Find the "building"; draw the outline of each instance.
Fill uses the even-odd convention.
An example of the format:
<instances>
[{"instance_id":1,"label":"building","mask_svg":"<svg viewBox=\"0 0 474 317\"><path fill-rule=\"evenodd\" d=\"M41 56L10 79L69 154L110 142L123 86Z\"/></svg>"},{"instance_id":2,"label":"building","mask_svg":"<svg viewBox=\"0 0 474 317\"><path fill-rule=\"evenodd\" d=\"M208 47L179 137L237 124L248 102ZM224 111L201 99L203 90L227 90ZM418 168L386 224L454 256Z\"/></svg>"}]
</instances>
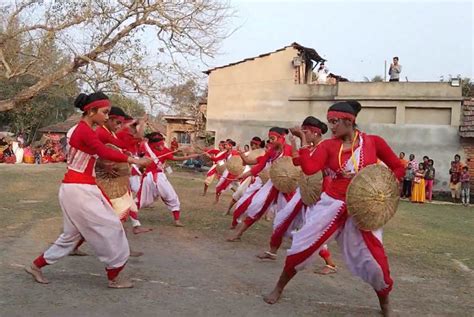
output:
<instances>
[{"instance_id":1,"label":"building","mask_svg":"<svg viewBox=\"0 0 474 317\"><path fill-rule=\"evenodd\" d=\"M53 135L57 135L61 137L65 136L70 128L71 128L75 125L81 120L82 116L82 114L78 113L74 113L64 121L41 128L38 130L40 133Z\"/></svg>"},{"instance_id":2,"label":"building","mask_svg":"<svg viewBox=\"0 0 474 317\"><path fill-rule=\"evenodd\" d=\"M207 70L208 78L207 129L215 132L217 140L231 137L241 144L247 143L253 135L266 136L268 129L273 126L289 127L300 124L306 116L311 115L325 120L327 108L336 101L352 99L360 101L363 107L358 119L358 123L362 130L383 136L396 152L414 153L419 161L425 154L434 159L437 175L436 189L446 188L449 177L448 171L450 162L456 152L465 158L458 133L460 121L462 95L461 86L454 86L449 82L352 82L340 80L339 76L330 84L316 84L313 79L313 69L324 60L315 50L294 43L275 51L237 62Z\"/></svg>"}]
</instances>

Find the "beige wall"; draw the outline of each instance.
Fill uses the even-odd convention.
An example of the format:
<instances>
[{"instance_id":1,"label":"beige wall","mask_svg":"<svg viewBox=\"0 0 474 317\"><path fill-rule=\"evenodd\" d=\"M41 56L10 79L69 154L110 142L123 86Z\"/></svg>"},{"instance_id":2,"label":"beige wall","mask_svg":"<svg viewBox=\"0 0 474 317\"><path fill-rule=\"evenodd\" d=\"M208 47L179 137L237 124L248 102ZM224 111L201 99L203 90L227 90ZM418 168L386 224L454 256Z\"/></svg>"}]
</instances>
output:
<instances>
[{"instance_id":1,"label":"beige wall","mask_svg":"<svg viewBox=\"0 0 474 317\"><path fill-rule=\"evenodd\" d=\"M330 105L339 100L355 99L360 101L363 108L358 117L358 124L366 130L384 136L395 151L403 151L416 154L419 158L425 155L433 156L438 163L439 187L446 183L448 176L449 162L455 153L463 154L461 150L457 130L460 123L461 103L461 87L451 87L449 82L401 82L397 83L379 82L342 82L335 85L295 84L294 71L292 64L293 57L297 56L297 50L289 48L282 51L242 63L212 71L209 76L209 89L207 111L207 131L216 131L216 141L231 138L242 144L248 144L251 137L258 136L266 138L268 129L273 126L289 127L300 124L306 116L312 115L325 121L327 110Z\"/></svg>"}]
</instances>

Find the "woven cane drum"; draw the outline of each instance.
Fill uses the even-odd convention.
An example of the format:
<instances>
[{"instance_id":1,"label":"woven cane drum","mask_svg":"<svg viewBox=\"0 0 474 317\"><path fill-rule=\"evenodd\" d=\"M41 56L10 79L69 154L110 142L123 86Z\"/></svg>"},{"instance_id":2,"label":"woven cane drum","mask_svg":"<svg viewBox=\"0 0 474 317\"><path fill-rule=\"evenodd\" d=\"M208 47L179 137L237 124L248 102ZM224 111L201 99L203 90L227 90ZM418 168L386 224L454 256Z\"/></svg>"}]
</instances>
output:
<instances>
[{"instance_id":1,"label":"woven cane drum","mask_svg":"<svg viewBox=\"0 0 474 317\"><path fill-rule=\"evenodd\" d=\"M384 226L395 214L398 206L400 197L399 186L395 176L388 168L382 165L371 165L361 170L351 181L347 191L346 200L348 213L354 218L355 222L359 229L369 231L375 230Z\"/></svg>"},{"instance_id":2,"label":"woven cane drum","mask_svg":"<svg viewBox=\"0 0 474 317\"><path fill-rule=\"evenodd\" d=\"M228 160L227 160L225 165L230 174L237 175L238 175L242 174L245 168L244 164L243 166L243 161L240 156L233 156Z\"/></svg>"},{"instance_id":3,"label":"woven cane drum","mask_svg":"<svg viewBox=\"0 0 474 317\"><path fill-rule=\"evenodd\" d=\"M299 184L302 201L307 207L317 202L320 198L322 187L323 179L323 175L321 171L317 173L309 176L302 173L299 179L298 184Z\"/></svg>"},{"instance_id":4,"label":"woven cane drum","mask_svg":"<svg viewBox=\"0 0 474 317\"><path fill-rule=\"evenodd\" d=\"M99 187L104 191L108 198L113 199L121 197L128 192L129 186L130 167L128 163L122 163L114 162L102 159L98 159L96 166L96 181ZM117 147L108 143L106 146L119 151L121 150Z\"/></svg>"},{"instance_id":5,"label":"woven cane drum","mask_svg":"<svg viewBox=\"0 0 474 317\"><path fill-rule=\"evenodd\" d=\"M296 190L298 185L298 181L301 175L301 171L299 167L294 166L291 157L281 157L273 162L270 168L270 178L273 184L280 192L288 194Z\"/></svg>"}]
</instances>

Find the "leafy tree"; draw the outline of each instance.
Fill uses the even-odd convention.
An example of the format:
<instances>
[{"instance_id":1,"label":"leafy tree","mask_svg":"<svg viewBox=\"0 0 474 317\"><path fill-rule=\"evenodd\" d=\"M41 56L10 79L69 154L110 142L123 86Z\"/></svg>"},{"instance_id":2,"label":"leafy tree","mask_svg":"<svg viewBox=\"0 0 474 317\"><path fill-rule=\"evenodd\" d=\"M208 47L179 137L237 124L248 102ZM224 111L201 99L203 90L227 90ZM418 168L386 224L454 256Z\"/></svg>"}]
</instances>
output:
<instances>
[{"instance_id":1,"label":"leafy tree","mask_svg":"<svg viewBox=\"0 0 474 317\"><path fill-rule=\"evenodd\" d=\"M225 23L232 14L227 1L211 0L190 1L186 0L171 1L151 0L71 0L65 1L18 0L3 2L0 6L0 77L11 82L23 75L29 75L34 79L31 83L9 97L0 96L0 112L10 110L32 99L67 77L74 75L92 90L101 90L111 93L132 93L150 98L150 103L158 97L161 88L183 78L189 78L192 72L187 62L214 56L221 42L228 34ZM53 42L61 51L63 58L56 61L49 51ZM44 68L50 62L57 67L50 69Z\"/></svg>"}]
</instances>

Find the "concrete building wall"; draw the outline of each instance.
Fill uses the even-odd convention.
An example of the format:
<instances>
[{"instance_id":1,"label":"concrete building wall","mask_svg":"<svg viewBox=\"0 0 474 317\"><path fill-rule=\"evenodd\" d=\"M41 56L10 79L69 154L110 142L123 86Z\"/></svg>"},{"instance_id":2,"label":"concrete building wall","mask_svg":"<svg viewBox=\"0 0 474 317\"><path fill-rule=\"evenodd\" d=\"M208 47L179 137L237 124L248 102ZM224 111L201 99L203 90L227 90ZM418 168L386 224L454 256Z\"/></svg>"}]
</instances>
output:
<instances>
[{"instance_id":1,"label":"concrete building wall","mask_svg":"<svg viewBox=\"0 0 474 317\"><path fill-rule=\"evenodd\" d=\"M397 83L375 82L341 82L336 85L304 84L295 84L295 72L291 62L297 54L297 50L290 48L272 54L228 67L213 70L209 76L209 88L207 112L207 130L216 132L216 142L230 137L241 144L248 144L252 136L266 137L268 129L273 126L289 127L299 125L306 116L312 115L325 121L327 110L330 105L339 100L355 99L361 102L363 108L357 120L361 128L368 133L378 134L384 137L397 153L403 150L407 155L413 152L419 160L426 154L435 160L438 181L434 187L438 190L446 186L450 161L457 152L465 158L458 135L462 100L460 87L451 87L450 83L402 82Z\"/></svg>"}]
</instances>

